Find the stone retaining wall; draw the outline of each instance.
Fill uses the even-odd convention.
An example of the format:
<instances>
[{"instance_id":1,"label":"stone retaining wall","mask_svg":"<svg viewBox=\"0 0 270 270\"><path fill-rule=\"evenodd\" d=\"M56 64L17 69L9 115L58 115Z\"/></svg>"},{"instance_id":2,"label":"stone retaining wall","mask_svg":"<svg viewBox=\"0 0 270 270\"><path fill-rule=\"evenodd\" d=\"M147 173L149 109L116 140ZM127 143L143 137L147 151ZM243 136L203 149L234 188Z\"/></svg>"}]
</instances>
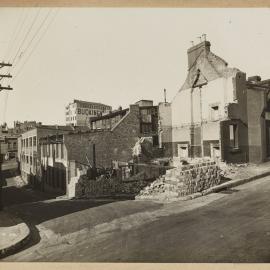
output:
<instances>
[{"instance_id":1,"label":"stone retaining wall","mask_svg":"<svg viewBox=\"0 0 270 270\"><path fill-rule=\"evenodd\" d=\"M198 192L200 192L211 187L219 184L221 180L220 169L215 162L205 162L189 165L187 165L172 169L167 171L165 175L160 177L149 186L142 190L138 196L136 196L136 199L145 199L150 198L160 199L158 198L166 199L186 196Z\"/></svg>"}]
</instances>

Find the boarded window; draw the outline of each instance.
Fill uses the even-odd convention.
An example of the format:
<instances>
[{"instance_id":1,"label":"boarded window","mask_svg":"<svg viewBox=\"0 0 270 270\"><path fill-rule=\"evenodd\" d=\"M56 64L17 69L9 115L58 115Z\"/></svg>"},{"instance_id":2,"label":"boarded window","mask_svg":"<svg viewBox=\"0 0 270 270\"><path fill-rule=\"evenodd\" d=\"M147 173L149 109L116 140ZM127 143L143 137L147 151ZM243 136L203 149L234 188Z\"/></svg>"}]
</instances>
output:
<instances>
[{"instance_id":1,"label":"boarded window","mask_svg":"<svg viewBox=\"0 0 270 270\"><path fill-rule=\"evenodd\" d=\"M234 148L238 148L239 144L238 146L238 128L237 124L231 124L230 126L229 124L230 140L230 147Z\"/></svg>"}]
</instances>

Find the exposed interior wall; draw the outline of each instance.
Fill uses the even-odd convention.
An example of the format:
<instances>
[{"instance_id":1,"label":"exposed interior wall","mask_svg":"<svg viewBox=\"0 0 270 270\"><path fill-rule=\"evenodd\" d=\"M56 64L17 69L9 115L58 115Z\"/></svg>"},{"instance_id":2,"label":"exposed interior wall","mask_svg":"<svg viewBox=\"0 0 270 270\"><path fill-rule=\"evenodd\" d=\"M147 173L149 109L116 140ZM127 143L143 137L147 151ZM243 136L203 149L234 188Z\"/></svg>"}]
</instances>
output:
<instances>
[{"instance_id":1,"label":"exposed interior wall","mask_svg":"<svg viewBox=\"0 0 270 270\"><path fill-rule=\"evenodd\" d=\"M238 104L234 94L233 75L226 78L219 78L210 82L201 88L188 89L178 92L172 103L172 141L173 155L177 157L177 151L174 147L175 143L179 143L188 142L190 145L190 155L194 157L202 157L202 142L204 146L203 150L206 149L204 156L208 156L211 143L215 145L220 141L220 128L219 121L227 117L226 107L228 103ZM214 115L212 107L214 107L217 106L218 110ZM194 127L191 126L193 122Z\"/></svg>"}]
</instances>

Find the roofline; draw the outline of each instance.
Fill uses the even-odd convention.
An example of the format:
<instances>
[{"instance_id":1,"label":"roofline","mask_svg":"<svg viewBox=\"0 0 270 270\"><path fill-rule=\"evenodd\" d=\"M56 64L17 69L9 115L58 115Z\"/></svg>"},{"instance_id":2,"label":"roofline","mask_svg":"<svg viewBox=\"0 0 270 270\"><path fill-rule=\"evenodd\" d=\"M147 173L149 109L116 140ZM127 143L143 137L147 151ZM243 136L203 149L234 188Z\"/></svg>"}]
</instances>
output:
<instances>
[{"instance_id":1,"label":"roofline","mask_svg":"<svg viewBox=\"0 0 270 270\"><path fill-rule=\"evenodd\" d=\"M85 101L83 100L74 99L73 102L70 102L69 105L71 104L78 103L85 103L95 105L100 105L104 106L112 108L111 107L113 106L105 104L98 102Z\"/></svg>"},{"instance_id":2,"label":"roofline","mask_svg":"<svg viewBox=\"0 0 270 270\"><path fill-rule=\"evenodd\" d=\"M130 109L129 108L125 108L127 109L120 110L113 112L110 113L105 115L96 117L90 118L91 123L92 122L104 119L108 119L121 114L121 113L126 112Z\"/></svg>"}]
</instances>

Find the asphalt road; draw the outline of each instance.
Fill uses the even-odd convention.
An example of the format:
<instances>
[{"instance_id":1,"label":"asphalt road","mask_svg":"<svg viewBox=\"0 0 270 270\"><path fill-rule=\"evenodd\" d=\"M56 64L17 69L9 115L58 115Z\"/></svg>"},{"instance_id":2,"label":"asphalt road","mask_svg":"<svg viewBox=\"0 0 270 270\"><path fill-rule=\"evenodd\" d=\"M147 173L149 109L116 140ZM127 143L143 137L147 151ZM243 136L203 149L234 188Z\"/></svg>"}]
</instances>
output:
<instances>
[{"instance_id":1,"label":"asphalt road","mask_svg":"<svg viewBox=\"0 0 270 270\"><path fill-rule=\"evenodd\" d=\"M222 193L213 194L190 201L162 204L144 201L85 201L47 200L9 205L8 210L20 216L32 228L33 240L26 249L3 260L8 261L55 261L78 262L197 262L205 263L223 262L270 262L270 177L266 177Z\"/></svg>"}]
</instances>

